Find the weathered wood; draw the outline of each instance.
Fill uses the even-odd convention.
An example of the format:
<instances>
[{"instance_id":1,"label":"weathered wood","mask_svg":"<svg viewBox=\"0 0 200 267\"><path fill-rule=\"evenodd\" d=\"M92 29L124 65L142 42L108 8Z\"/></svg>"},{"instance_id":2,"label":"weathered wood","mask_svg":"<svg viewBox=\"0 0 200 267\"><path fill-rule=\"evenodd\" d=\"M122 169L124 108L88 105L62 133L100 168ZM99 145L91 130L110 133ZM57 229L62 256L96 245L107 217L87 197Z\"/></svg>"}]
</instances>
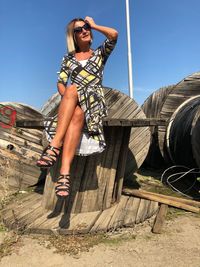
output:
<instances>
[{"instance_id":1,"label":"weathered wood","mask_svg":"<svg viewBox=\"0 0 200 267\"><path fill-rule=\"evenodd\" d=\"M116 229L121 226L123 226L124 222L124 220L126 213L126 209L125 209L128 199L127 197L123 196L122 196L118 205L117 204L117 209L115 210L111 219L108 226L109 229Z\"/></svg>"},{"instance_id":2,"label":"weathered wood","mask_svg":"<svg viewBox=\"0 0 200 267\"><path fill-rule=\"evenodd\" d=\"M136 197L129 197L126 207L126 213L124 217L124 225L126 226L130 226L128 227L135 225L136 219L136 218L140 204L141 199Z\"/></svg>"},{"instance_id":3,"label":"weathered wood","mask_svg":"<svg viewBox=\"0 0 200 267\"><path fill-rule=\"evenodd\" d=\"M103 205L103 210L107 208L111 207L112 203L116 201L116 198L113 202L112 195L113 197L113 191L117 182L116 180L118 163L119 158L121 149L127 149L127 147L122 148L123 132L124 130L119 127L117 128L118 135L116 135L116 131L117 130L113 129L113 135L110 136L110 148L111 146L110 155L110 160L107 161L111 163L105 163L109 165L107 167L106 165L107 171L107 173L105 178L106 180L106 185L104 194ZM119 194L120 194L121 197L121 192L120 188L117 188L120 190ZM124 177L124 173L123 171L122 177ZM110 134L110 129L109 131L109 136ZM124 160L126 161L126 157Z\"/></svg>"},{"instance_id":4,"label":"weathered wood","mask_svg":"<svg viewBox=\"0 0 200 267\"><path fill-rule=\"evenodd\" d=\"M200 202L198 201L193 200L189 199L187 199L180 197L176 197L168 195L160 194L148 191L142 190L139 191L142 192L147 193L152 195L157 196L171 200L173 200L186 204L191 205L195 207L200 207Z\"/></svg>"},{"instance_id":5,"label":"weathered wood","mask_svg":"<svg viewBox=\"0 0 200 267\"><path fill-rule=\"evenodd\" d=\"M145 101L142 106L142 108L147 118L150 119L154 118L155 119L162 120L160 117L160 113L163 105L168 95L172 90L175 85L170 85L172 86L163 87L158 90L157 90L150 95ZM149 150L146 158L145 159L145 163L146 165L154 168L158 168L165 164L161 153L159 147L158 142L158 125L154 125L150 127L151 135L151 141ZM167 126L167 122L166 120L166 125L162 125L160 124L159 126Z\"/></svg>"},{"instance_id":6,"label":"weathered wood","mask_svg":"<svg viewBox=\"0 0 200 267\"><path fill-rule=\"evenodd\" d=\"M141 199L139 207L137 213L135 222L136 224L140 223L144 221L147 215L148 210L150 202L151 201L149 201L145 199Z\"/></svg>"},{"instance_id":7,"label":"weathered wood","mask_svg":"<svg viewBox=\"0 0 200 267\"><path fill-rule=\"evenodd\" d=\"M22 157L13 153L11 153L7 150L3 149L0 149L0 171L1 181L1 185L4 189L9 191L9 188L16 191L16 190L20 190L25 188L28 186L36 184L40 177L41 173L39 169L35 167L35 165L33 162L33 158L32 160L28 158Z\"/></svg>"},{"instance_id":8,"label":"weathered wood","mask_svg":"<svg viewBox=\"0 0 200 267\"><path fill-rule=\"evenodd\" d=\"M17 113L14 119L19 120L25 120L42 119L43 115L38 111L31 107L26 105L13 102L1 102L0 105L1 110L0 135L0 177L1 175L0 187L2 189L0 193L0 197L4 197L12 193L25 188L28 186L36 184L40 178L41 174L40 170L37 168L35 163L43 149L42 142L43 132L38 130L20 129L15 127L13 121L10 119L12 114L5 113L6 108L10 108ZM4 111L1 111L3 107Z\"/></svg>"},{"instance_id":9,"label":"weathered wood","mask_svg":"<svg viewBox=\"0 0 200 267\"><path fill-rule=\"evenodd\" d=\"M119 200L121 193L125 167L123 163L120 162L121 166L118 166L120 153L122 154L124 163L126 160L126 152L124 155L123 150L127 150L128 140L122 142L124 131L127 132L126 136L128 139L128 129L124 130L121 128L109 127L109 129L105 129L105 134L107 145L107 149L100 155L96 155L84 158L76 156L72 165L72 180L70 198L67 206L68 212L76 213L102 210L111 207L112 203L116 201L116 197ZM59 174L60 162L59 159L57 163L50 171L47 176L44 192L43 207L48 210L52 209L56 206L57 200L54 189L55 185L55 181ZM115 189L115 196L113 199L114 191ZM119 171L117 175L117 167Z\"/></svg>"},{"instance_id":10,"label":"weathered wood","mask_svg":"<svg viewBox=\"0 0 200 267\"><path fill-rule=\"evenodd\" d=\"M88 233L101 213L101 211L97 211L95 212L80 213L75 215L70 222L69 226L67 229L63 228L59 229L59 233L64 234L73 234L84 233Z\"/></svg>"},{"instance_id":11,"label":"weathered wood","mask_svg":"<svg viewBox=\"0 0 200 267\"><path fill-rule=\"evenodd\" d=\"M130 135L130 128L125 127L127 128L123 129L124 134L123 132L122 142L119 154L118 163L117 167L116 174L115 182L112 197L112 203L113 203L120 200L122 190L124 174L125 172L127 155L128 153L128 146Z\"/></svg>"},{"instance_id":12,"label":"weathered wood","mask_svg":"<svg viewBox=\"0 0 200 267\"><path fill-rule=\"evenodd\" d=\"M160 234L162 230L164 223L167 213L168 209L168 205L164 204L162 204L161 203L160 208L156 217L155 220L152 230L153 233L156 233Z\"/></svg>"},{"instance_id":13,"label":"weathered wood","mask_svg":"<svg viewBox=\"0 0 200 267\"><path fill-rule=\"evenodd\" d=\"M55 234L69 234L90 233L99 231L103 231L103 232L125 226L133 226L136 222L136 217L140 217L138 222L141 222L147 218L146 213L150 214L152 211L148 200L142 200L143 208L145 207L145 216L143 215L141 205L141 199L127 196L122 196L119 202L104 211L84 212L76 214L70 213L71 214L63 213L57 214L56 217L49 219L50 211L45 211L42 206L42 195L33 192L26 195L16 202L11 203L1 212L6 226L13 229L23 230L26 233Z\"/></svg>"},{"instance_id":14,"label":"weathered wood","mask_svg":"<svg viewBox=\"0 0 200 267\"><path fill-rule=\"evenodd\" d=\"M157 212L159 207L158 208L159 203L155 201L150 201L150 206L149 206L147 215L146 219L150 218Z\"/></svg>"},{"instance_id":15,"label":"weathered wood","mask_svg":"<svg viewBox=\"0 0 200 267\"><path fill-rule=\"evenodd\" d=\"M110 208L105 210L101 213L99 217L91 229L90 232L99 232L103 231L103 232L108 230L109 229L109 225L110 221L111 220L114 213L118 206L118 204L116 204Z\"/></svg>"},{"instance_id":16,"label":"weathered wood","mask_svg":"<svg viewBox=\"0 0 200 267\"><path fill-rule=\"evenodd\" d=\"M15 205L9 205L9 210L7 207L7 209L2 211L2 218L4 223L11 228L20 228L20 229L24 228L27 223L27 219L29 219L33 212L33 210L38 209L36 208L40 207L41 197L39 194L31 194L31 197L27 198L29 199L29 201L25 201L24 204L23 204L19 206L15 201ZM25 220L25 225L24 223Z\"/></svg>"},{"instance_id":17,"label":"weathered wood","mask_svg":"<svg viewBox=\"0 0 200 267\"><path fill-rule=\"evenodd\" d=\"M200 213L200 208L195 207L184 203L181 203L177 201L170 199L163 198L159 196L157 196L150 194L142 192L140 192L140 190L129 189L125 189L124 188L123 193L130 195L136 196L142 198L144 198L150 200L157 201L157 202L165 204L182 209L196 213Z\"/></svg>"},{"instance_id":18,"label":"weathered wood","mask_svg":"<svg viewBox=\"0 0 200 267\"><path fill-rule=\"evenodd\" d=\"M154 118L134 119L119 119L121 120L114 118L105 118L103 121L103 125L106 126L127 126L136 127L155 126L164 126L167 124L167 120L165 119ZM50 118L47 118L35 120L22 120L16 121L16 127L24 128L37 129L45 129L44 123L45 123L52 120L51 116Z\"/></svg>"}]
</instances>

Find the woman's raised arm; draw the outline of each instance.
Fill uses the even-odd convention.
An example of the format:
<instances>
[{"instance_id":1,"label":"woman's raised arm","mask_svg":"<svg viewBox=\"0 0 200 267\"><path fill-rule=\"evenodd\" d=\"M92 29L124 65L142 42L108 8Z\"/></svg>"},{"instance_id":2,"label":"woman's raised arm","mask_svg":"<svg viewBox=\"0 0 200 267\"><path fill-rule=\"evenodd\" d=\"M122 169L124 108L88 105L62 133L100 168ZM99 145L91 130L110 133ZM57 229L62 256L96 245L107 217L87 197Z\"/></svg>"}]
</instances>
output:
<instances>
[{"instance_id":1,"label":"woman's raised arm","mask_svg":"<svg viewBox=\"0 0 200 267\"><path fill-rule=\"evenodd\" d=\"M118 36L118 32L114 29L109 27L97 25L94 21L93 18L86 16L85 19L85 21L89 23L92 29L96 30L100 32L106 36L109 40L116 40Z\"/></svg>"}]
</instances>

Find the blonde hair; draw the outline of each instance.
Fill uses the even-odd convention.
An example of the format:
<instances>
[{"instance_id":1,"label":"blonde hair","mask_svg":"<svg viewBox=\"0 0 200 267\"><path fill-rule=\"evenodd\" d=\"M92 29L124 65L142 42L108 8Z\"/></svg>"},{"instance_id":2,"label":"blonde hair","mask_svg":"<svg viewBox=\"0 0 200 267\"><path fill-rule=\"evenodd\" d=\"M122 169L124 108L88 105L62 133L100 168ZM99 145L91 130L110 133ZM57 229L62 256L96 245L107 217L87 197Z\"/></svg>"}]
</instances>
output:
<instances>
[{"instance_id":1,"label":"blonde hair","mask_svg":"<svg viewBox=\"0 0 200 267\"><path fill-rule=\"evenodd\" d=\"M66 29L66 40L68 53L72 54L78 51L79 49L79 48L76 42L74 32L74 26L75 22L79 21L83 21L84 23L84 19L80 18L76 18L72 20L71 20L67 26ZM92 30L91 32L91 39L93 39Z\"/></svg>"}]
</instances>

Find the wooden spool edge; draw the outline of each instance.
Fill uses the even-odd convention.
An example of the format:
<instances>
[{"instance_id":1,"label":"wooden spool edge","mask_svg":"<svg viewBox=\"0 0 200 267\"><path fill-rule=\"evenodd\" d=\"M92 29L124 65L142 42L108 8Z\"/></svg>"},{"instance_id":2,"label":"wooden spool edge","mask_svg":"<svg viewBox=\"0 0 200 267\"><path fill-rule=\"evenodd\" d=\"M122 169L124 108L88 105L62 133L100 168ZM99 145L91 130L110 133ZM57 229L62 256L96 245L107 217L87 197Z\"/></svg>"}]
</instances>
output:
<instances>
[{"instance_id":1,"label":"wooden spool edge","mask_svg":"<svg viewBox=\"0 0 200 267\"><path fill-rule=\"evenodd\" d=\"M44 210L40 202L42 202L42 195L32 192L27 195L22 199L18 202L16 201L9 204L2 211L3 223L10 229L21 230L25 233L44 234L61 234L65 235L74 234L82 234L100 232L104 232L126 226L132 226L136 223L141 223L156 213L157 208L152 209L150 200L142 200L142 207L140 198L135 198L128 196L123 196L119 202L107 210L102 211L88 212L70 215L70 224L69 228L59 228L59 223L61 222L65 215L61 214L54 218L48 219L49 211ZM126 216L130 217L134 214L129 213L134 209L135 213L132 223L124 223ZM109 217L103 229L98 223L102 221L101 216L105 217L105 213ZM134 202L134 198L137 202L137 207L133 207L127 206L128 200Z\"/></svg>"}]
</instances>

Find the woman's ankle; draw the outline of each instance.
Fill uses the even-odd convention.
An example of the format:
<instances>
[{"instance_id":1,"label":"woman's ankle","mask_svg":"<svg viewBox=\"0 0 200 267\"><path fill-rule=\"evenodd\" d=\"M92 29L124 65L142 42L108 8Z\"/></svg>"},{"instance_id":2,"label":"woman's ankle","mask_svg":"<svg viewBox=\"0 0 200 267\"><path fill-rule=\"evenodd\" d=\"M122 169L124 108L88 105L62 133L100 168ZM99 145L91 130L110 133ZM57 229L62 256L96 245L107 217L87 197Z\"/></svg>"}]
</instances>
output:
<instances>
[{"instance_id":1,"label":"woman's ankle","mask_svg":"<svg viewBox=\"0 0 200 267\"><path fill-rule=\"evenodd\" d=\"M68 169L60 169L60 174L63 175L70 175L70 170Z\"/></svg>"},{"instance_id":2,"label":"woman's ankle","mask_svg":"<svg viewBox=\"0 0 200 267\"><path fill-rule=\"evenodd\" d=\"M52 140L50 143L50 145L56 148L58 148L62 147L63 142L55 140Z\"/></svg>"}]
</instances>

